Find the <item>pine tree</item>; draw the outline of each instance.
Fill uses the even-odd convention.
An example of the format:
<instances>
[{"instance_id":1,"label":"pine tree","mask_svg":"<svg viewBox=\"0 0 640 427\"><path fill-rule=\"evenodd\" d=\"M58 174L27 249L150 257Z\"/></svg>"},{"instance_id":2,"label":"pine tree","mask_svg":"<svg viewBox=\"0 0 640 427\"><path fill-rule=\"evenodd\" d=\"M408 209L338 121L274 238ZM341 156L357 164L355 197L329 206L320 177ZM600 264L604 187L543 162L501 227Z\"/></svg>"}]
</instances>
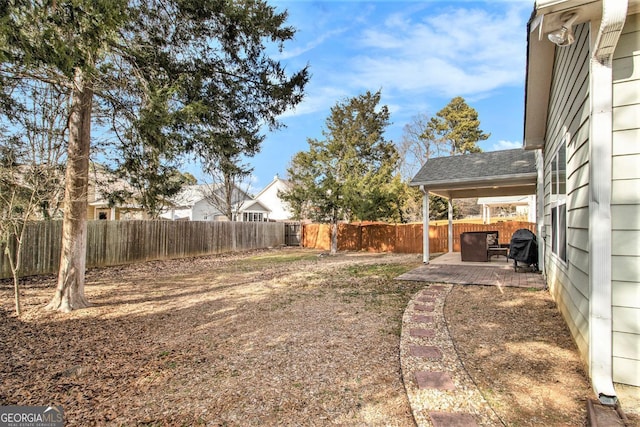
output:
<instances>
[{"instance_id":1,"label":"pine tree","mask_svg":"<svg viewBox=\"0 0 640 427\"><path fill-rule=\"evenodd\" d=\"M480 123L477 111L468 105L462 97L455 97L441 110L436 115L430 119L424 132L421 137L426 140L431 141L434 145L448 147L450 155L454 155L481 152L481 148L476 143L488 139L491 134L485 134L479 127Z\"/></svg>"}]
</instances>

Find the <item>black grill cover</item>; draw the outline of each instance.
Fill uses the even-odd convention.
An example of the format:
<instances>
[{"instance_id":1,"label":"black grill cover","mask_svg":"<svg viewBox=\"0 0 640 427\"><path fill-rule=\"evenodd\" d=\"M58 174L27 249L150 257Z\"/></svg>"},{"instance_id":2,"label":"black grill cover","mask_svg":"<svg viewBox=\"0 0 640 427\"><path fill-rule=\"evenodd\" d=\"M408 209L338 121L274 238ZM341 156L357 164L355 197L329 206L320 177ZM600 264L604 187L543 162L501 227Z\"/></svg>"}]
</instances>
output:
<instances>
[{"instance_id":1,"label":"black grill cover","mask_svg":"<svg viewBox=\"0 0 640 427\"><path fill-rule=\"evenodd\" d=\"M529 265L538 264L538 252L536 235L528 229L520 229L515 231L510 242L509 257L517 261L519 261Z\"/></svg>"}]
</instances>

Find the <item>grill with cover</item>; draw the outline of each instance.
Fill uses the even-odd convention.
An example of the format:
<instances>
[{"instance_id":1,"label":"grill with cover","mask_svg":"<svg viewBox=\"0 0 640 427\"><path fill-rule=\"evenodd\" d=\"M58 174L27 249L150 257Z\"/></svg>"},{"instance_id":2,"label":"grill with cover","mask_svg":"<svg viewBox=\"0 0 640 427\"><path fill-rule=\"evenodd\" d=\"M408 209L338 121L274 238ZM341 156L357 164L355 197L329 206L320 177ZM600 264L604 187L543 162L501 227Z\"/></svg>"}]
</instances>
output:
<instances>
[{"instance_id":1,"label":"grill with cover","mask_svg":"<svg viewBox=\"0 0 640 427\"><path fill-rule=\"evenodd\" d=\"M533 265L536 271L538 270L538 248L536 235L528 229L519 229L514 232L511 239L508 258L514 259L514 268L517 272L518 265L518 261L529 266Z\"/></svg>"}]
</instances>

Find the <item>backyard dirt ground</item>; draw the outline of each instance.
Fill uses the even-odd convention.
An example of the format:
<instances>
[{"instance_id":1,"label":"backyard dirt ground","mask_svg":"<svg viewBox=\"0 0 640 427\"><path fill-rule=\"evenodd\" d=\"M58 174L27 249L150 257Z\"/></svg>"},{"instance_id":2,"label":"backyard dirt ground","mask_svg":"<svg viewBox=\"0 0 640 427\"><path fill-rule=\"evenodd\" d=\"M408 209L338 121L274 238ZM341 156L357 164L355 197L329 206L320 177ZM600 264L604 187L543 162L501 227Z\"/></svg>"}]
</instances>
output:
<instances>
[{"instance_id":1,"label":"backyard dirt ground","mask_svg":"<svg viewBox=\"0 0 640 427\"><path fill-rule=\"evenodd\" d=\"M346 253L328 257L312 250L282 249L96 269L87 273L86 295L94 306L68 314L45 311L43 307L52 296L55 281L53 277L27 279L22 286L23 315L18 319L13 312L11 282L0 281L0 405L63 405L67 426L104 425L207 425L211 426L284 425L341 425L410 426L414 423L402 381L399 357L399 339L403 313L410 298L426 284L395 281L396 276L420 265L420 255ZM454 286L444 307L447 322L463 364L501 419L509 426L539 425L536 420L546 420L548 425L584 426L586 399L592 397L586 377L570 336L546 291Z\"/></svg>"}]
</instances>

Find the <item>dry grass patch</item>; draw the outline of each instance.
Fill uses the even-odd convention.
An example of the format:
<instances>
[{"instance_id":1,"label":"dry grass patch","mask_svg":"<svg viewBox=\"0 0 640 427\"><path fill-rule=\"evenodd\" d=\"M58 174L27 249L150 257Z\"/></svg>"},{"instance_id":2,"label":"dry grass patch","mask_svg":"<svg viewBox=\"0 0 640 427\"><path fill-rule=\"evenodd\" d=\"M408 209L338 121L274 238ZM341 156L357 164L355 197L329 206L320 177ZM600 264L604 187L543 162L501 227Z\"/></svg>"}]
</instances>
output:
<instances>
[{"instance_id":1,"label":"dry grass patch","mask_svg":"<svg viewBox=\"0 0 640 427\"><path fill-rule=\"evenodd\" d=\"M284 250L151 263L90 271L87 278L87 296L94 306L68 315L41 310L53 293L54 279L31 280L23 286L24 316L18 320L11 312L11 290L8 282L1 285L2 298L0 339L6 359L0 368L0 405L63 405L68 425L383 425L412 426L413 421L401 378L398 356L399 333L403 309L420 285L393 281L393 277L419 264L419 255L343 254L336 257L319 257L316 251Z\"/></svg>"},{"instance_id":2,"label":"dry grass patch","mask_svg":"<svg viewBox=\"0 0 640 427\"><path fill-rule=\"evenodd\" d=\"M502 288L486 286L455 286L447 298L445 306L445 317L457 350L467 370L478 386L487 401L508 426L569 426L582 425L586 420L586 399L593 396L586 373L568 329L548 292L515 288Z\"/></svg>"}]
</instances>

